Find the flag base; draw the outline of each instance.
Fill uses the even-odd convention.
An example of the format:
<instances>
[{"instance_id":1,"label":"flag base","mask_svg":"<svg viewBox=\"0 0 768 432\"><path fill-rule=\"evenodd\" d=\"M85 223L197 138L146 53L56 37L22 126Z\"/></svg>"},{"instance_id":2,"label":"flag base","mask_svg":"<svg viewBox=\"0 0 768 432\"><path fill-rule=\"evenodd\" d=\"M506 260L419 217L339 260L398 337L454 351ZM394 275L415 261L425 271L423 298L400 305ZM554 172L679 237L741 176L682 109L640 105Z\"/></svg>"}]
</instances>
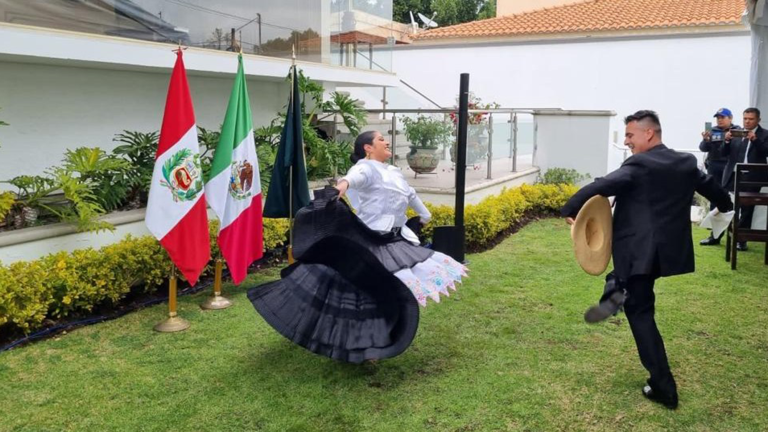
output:
<instances>
[{"instance_id":1,"label":"flag base","mask_svg":"<svg viewBox=\"0 0 768 432\"><path fill-rule=\"evenodd\" d=\"M292 246L288 246L287 255L288 263L289 265L294 263L295 261L293 254Z\"/></svg>"},{"instance_id":2,"label":"flag base","mask_svg":"<svg viewBox=\"0 0 768 432\"><path fill-rule=\"evenodd\" d=\"M160 332L176 332L185 330L190 327L190 323L182 318L176 316L172 316L165 320L161 322L154 326L154 330Z\"/></svg>"},{"instance_id":3,"label":"flag base","mask_svg":"<svg viewBox=\"0 0 768 432\"><path fill-rule=\"evenodd\" d=\"M200 305L202 309L209 310L214 310L225 309L232 306L232 302L225 297L215 294L208 298Z\"/></svg>"},{"instance_id":4,"label":"flag base","mask_svg":"<svg viewBox=\"0 0 768 432\"><path fill-rule=\"evenodd\" d=\"M222 280L223 260L220 258L215 261L215 274L213 296L208 298L200 305L203 310L216 310L228 308L232 305L231 301L221 295L222 287Z\"/></svg>"}]
</instances>

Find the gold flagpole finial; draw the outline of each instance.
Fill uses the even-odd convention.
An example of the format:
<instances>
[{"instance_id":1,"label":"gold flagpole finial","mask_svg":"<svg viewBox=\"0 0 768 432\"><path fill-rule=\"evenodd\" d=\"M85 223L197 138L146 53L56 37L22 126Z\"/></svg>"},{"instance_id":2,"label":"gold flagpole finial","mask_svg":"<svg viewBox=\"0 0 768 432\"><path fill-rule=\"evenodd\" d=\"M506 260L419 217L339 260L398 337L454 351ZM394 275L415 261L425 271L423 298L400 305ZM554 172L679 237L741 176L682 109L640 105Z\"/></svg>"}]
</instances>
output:
<instances>
[{"instance_id":1,"label":"gold flagpole finial","mask_svg":"<svg viewBox=\"0 0 768 432\"><path fill-rule=\"evenodd\" d=\"M172 52L180 52L187 49L187 47L183 47L181 41L182 40L178 40L177 44L177 48L172 50Z\"/></svg>"}]
</instances>

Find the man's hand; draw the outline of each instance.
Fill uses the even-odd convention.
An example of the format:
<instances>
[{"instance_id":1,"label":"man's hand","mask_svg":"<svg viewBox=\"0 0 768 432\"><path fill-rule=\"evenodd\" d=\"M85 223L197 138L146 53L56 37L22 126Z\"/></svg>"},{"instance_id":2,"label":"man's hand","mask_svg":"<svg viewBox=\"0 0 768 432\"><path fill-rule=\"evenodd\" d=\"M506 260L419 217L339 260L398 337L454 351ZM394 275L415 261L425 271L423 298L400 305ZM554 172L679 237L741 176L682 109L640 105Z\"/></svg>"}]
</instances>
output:
<instances>
[{"instance_id":1,"label":"man's hand","mask_svg":"<svg viewBox=\"0 0 768 432\"><path fill-rule=\"evenodd\" d=\"M711 132L707 131L703 131L701 135L705 141L710 141L711 139Z\"/></svg>"},{"instance_id":2,"label":"man's hand","mask_svg":"<svg viewBox=\"0 0 768 432\"><path fill-rule=\"evenodd\" d=\"M731 141L732 137L732 134L730 130L725 134L725 141Z\"/></svg>"},{"instance_id":3,"label":"man's hand","mask_svg":"<svg viewBox=\"0 0 768 432\"><path fill-rule=\"evenodd\" d=\"M751 131L747 134L746 138L748 141L752 141L756 139L756 135L754 131Z\"/></svg>"},{"instance_id":4,"label":"man's hand","mask_svg":"<svg viewBox=\"0 0 768 432\"><path fill-rule=\"evenodd\" d=\"M572 225L576 222L575 221L573 218L569 217L568 216L565 220L568 225Z\"/></svg>"}]
</instances>

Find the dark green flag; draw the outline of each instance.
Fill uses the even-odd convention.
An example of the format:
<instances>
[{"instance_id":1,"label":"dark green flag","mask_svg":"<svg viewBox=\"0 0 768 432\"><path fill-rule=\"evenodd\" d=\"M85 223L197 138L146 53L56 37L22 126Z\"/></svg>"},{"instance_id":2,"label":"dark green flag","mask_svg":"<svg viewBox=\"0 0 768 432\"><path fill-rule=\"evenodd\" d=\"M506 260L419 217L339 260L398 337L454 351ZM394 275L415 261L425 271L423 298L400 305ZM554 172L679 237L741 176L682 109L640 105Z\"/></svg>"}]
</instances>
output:
<instances>
[{"instance_id":1,"label":"dark green flag","mask_svg":"<svg viewBox=\"0 0 768 432\"><path fill-rule=\"evenodd\" d=\"M309 204L310 200L303 145L301 105L297 73L294 65L291 72L293 85L288 107L285 124L282 131L280 142L266 198L263 216L271 218L285 218L289 217L291 203L289 199L291 192L290 175L292 166L293 179L292 190L293 188L292 217L301 208Z\"/></svg>"}]
</instances>

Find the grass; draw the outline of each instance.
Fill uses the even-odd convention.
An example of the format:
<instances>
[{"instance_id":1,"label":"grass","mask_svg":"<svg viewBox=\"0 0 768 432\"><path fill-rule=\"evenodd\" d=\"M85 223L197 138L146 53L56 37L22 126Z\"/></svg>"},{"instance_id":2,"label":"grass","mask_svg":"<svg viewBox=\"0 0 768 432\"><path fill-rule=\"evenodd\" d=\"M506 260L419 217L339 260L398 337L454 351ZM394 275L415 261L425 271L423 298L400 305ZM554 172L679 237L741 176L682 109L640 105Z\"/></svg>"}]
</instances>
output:
<instances>
[{"instance_id":1,"label":"grass","mask_svg":"<svg viewBox=\"0 0 768 432\"><path fill-rule=\"evenodd\" d=\"M76 430L81 431L138 431L143 430L248 431L501 431L505 430L748 431L765 430L768 419L768 267L762 265L762 245L739 255L739 270L733 273L723 259L724 249L696 247L698 272L657 281L657 318L679 386L681 407L674 413L647 401L639 394L647 374L639 362L626 320L622 315L603 324L587 325L582 321L583 310L599 298L602 279L586 275L573 260L567 228L560 220L545 220L531 224L490 251L469 256L471 276L454 296L422 310L420 329L411 347L397 358L359 366L337 363L296 347L274 332L256 313L245 296L246 288L278 276L276 269L250 277L242 287L225 288L236 305L224 311L201 311L198 306L205 294L180 299L180 314L192 323L190 330L175 334L158 334L151 327L164 316L165 306L149 308L117 320L85 328L0 355L0 431ZM706 230L695 229L694 240L706 237Z\"/></svg>"}]
</instances>

